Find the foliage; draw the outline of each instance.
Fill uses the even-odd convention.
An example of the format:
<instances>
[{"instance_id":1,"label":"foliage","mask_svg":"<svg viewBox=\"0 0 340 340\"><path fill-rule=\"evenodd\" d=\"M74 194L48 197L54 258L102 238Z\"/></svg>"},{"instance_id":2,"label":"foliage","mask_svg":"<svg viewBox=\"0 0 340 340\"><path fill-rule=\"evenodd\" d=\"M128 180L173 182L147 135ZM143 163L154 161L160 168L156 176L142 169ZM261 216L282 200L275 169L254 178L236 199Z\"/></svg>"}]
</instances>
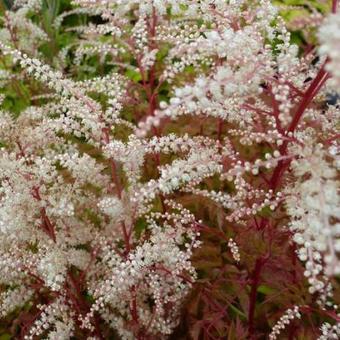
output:
<instances>
[{"instance_id":1,"label":"foliage","mask_svg":"<svg viewBox=\"0 0 340 340\"><path fill-rule=\"evenodd\" d=\"M340 216L339 191L339 109L337 98L340 81L340 17L337 13L337 1L201 0L95 0L3 0L0 9L0 170L0 339L259 339L335 339L340 336L339 291Z\"/></svg>"}]
</instances>

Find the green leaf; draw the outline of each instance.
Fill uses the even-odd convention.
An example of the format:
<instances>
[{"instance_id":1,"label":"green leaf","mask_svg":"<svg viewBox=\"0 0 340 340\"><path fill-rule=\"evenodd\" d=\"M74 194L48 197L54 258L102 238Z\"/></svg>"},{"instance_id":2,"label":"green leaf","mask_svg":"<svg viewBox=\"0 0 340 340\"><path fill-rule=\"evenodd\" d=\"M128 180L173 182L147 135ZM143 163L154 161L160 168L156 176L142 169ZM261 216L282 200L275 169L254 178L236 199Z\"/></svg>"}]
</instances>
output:
<instances>
[{"instance_id":1,"label":"green leaf","mask_svg":"<svg viewBox=\"0 0 340 340\"><path fill-rule=\"evenodd\" d=\"M180 9L184 11L188 9L190 7L186 4L181 4L179 5Z\"/></svg>"},{"instance_id":2,"label":"green leaf","mask_svg":"<svg viewBox=\"0 0 340 340\"><path fill-rule=\"evenodd\" d=\"M144 218L140 218L136 221L135 225L135 229L136 237L139 238L142 233L147 227L147 223L145 219Z\"/></svg>"},{"instance_id":3,"label":"green leaf","mask_svg":"<svg viewBox=\"0 0 340 340\"><path fill-rule=\"evenodd\" d=\"M190 74L194 74L196 70L194 66L192 65L188 65L190 66L186 66L184 70L185 73Z\"/></svg>"},{"instance_id":4,"label":"green leaf","mask_svg":"<svg viewBox=\"0 0 340 340\"><path fill-rule=\"evenodd\" d=\"M274 293L275 291L275 290L269 287L264 285L260 285L258 288L258 292L264 294L264 295L268 295Z\"/></svg>"},{"instance_id":5,"label":"green leaf","mask_svg":"<svg viewBox=\"0 0 340 340\"><path fill-rule=\"evenodd\" d=\"M265 206L264 208L257 213L257 215L261 217L265 217L267 218L271 216L272 215L272 211L269 206Z\"/></svg>"},{"instance_id":6,"label":"green leaf","mask_svg":"<svg viewBox=\"0 0 340 340\"><path fill-rule=\"evenodd\" d=\"M0 340L8 340L12 339L12 336L10 334L6 333L1 335L0 336Z\"/></svg>"},{"instance_id":7,"label":"green leaf","mask_svg":"<svg viewBox=\"0 0 340 340\"><path fill-rule=\"evenodd\" d=\"M142 78L140 72L130 69L128 69L125 73L126 77L133 81L137 83L137 82L141 81Z\"/></svg>"},{"instance_id":8,"label":"green leaf","mask_svg":"<svg viewBox=\"0 0 340 340\"><path fill-rule=\"evenodd\" d=\"M163 46L163 48L162 46L158 52L157 52L156 56L156 60L159 61L163 61L168 54L169 50L169 46Z\"/></svg>"},{"instance_id":9,"label":"green leaf","mask_svg":"<svg viewBox=\"0 0 340 340\"><path fill-rule=\"evenodd\" d=\"M229 307L232 311L241 317L241 318L246 320L247 318L246 314L244 313L233 305L231 304L230 303Z\"/></svg>"}]
</instances>

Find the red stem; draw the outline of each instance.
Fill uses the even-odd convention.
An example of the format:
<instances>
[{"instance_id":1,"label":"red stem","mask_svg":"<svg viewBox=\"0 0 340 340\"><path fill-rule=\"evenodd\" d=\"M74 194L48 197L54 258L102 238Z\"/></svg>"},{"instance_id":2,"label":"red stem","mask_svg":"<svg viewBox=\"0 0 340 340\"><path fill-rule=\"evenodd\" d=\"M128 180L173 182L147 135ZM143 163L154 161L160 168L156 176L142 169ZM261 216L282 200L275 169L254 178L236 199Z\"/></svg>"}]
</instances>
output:
<instances>
[{"instance_id":1,"label":"red stem","mask_svg":"<svg viewBox=\"0 0 340 340\"><path fill-rule=\"evenodd\" d=\"M51 222L48 216L47 215L46 210L44 207L40 209L40 213L42 221L41 227L51 239L55 242L56 242L56 238L54 226ZM32 195L36 200L40 201L42 200L40 195L39 190L36 186L35 188L34 186Z\"/></svg>"},{"instance_id":2,"label":"red stem","mask_svg":"<svg viewBox=\"0 0 340 340\"><path fill-rule=\"evenodd\" d=\"M337 12L338 0L333 0L332 3L332 13L336 13Z\"/></svg>"},{"instance_id":3,"label":"red stem","mask_svg":"<svg viewBox=\"0 0 340 340\"><path fill-rule=\"evenodd\" d=\"M116 162L112 159L110 160L111 172L112 179L116 186L117 195L120 200L122 196L122 186L119 178L117 172Z\"/></svg>"},{"instance_id":4,"label":"red stem","mask_svg":"<svg viewBox=\"0 0 340 340\"><path fill-rule=\"evenodd\" d=\"M326 61L305 93L299 105L291 123L289 127L286 132L286 136L289 133L293 133L297 127L300 120L306 109L327 79L328 78L328 74L325 68ZM276 189L279 183L283 173L287 167L287 161L280 161L275 169L270 182L270 187L274 190ZM286 154L288 145L288 140L285 140L280 148L281 155Z\"/></svg>"},{"instance_id":5,"label":"red stem","mask_svg":"<svg viewBox=\"0 0 340 340\"><path fill-rule=\"evenodd\" d=\"M223 128L223 121L220 117L217 122L218 137L217 135L218 140L221 140L222 136Z\"/></svg>"},{"instance_id":6,"label":"red stem","mask_svg":"<svg viewBox=\"0 0 340 340\"><path fill-rule=\"evenodd\" d=\"M68 296L77 310L79 315L83 314L84 313L88 313L90 310L88 302L85 299L82 292L82 284L79 279L73 275L71 271L70 270L68 274L69 282L70 286L72 286L74 293L66 286L65 286ZM102 335L100 330L98 317L96 315L93 317L94 325L94 333L100 340L104 339Z\"/></svg>"},{"instance_id":7,"label":"red stem","mask_svg":"<svg viewBox=\"0 0 340 340\"><path fill-rule=\"evenodd\" d=\"M286 136L290 133L294 133L306 109L310 104L329 76L326 70L325 71L326 60L307 90L304 94L291 123L285 134ZM257 295L257 291L261 274L265 261L263 257L259 257L256 261L255 267L252 274L252 279L251 290L249 298L248 328L249 336L253 338L254 326L254 319ZM284 160L286 161L280 161L275 169L270 181L270 187L274 190L278 187L281 178L285 170L288 168L290 161ZM286 139L280 148L281 155L286 155L289 140ZM267 222L265 219L262 219L261 227L265 226Z\"/></svg>"},{"instance_id":8,"label":"red stem","mask_svg":"<svg viewBox=\"0 0 340 340\"><path fill-rule=\"evenodd\" d=\"M131 251L130 240L131 233L128 232L124 221L120 223L122 224L121 225L124 238L125 248L125 254L127 255Z\"/></svg>"},{"instance_id":9,"label":"red stem","mask_svg":"<svg viewBox=\"0 0 340 340\"><path fill-rule=\"evenodd\" d=\"M261 273L263 267L266 261L263 257L261 257L256 260L255 267L252 274L252 282L250 296L249 301L248 322L248 331L250 338L253 338L254 334L254 319L255 311L257 296L257 290L259 285Z\"/></svg>"}]
</instances>

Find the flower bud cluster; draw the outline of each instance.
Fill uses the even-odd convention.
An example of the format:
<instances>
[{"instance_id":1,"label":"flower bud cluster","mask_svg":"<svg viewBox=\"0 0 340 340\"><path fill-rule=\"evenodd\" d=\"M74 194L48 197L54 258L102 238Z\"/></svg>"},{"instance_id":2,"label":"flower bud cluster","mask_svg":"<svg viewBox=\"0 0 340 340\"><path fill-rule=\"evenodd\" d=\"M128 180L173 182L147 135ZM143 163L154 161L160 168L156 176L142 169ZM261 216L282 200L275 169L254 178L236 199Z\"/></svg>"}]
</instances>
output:
<instances>
[{"instance_id":1,"label":"flower bud cluster","mask_svg":"<svg viewBox=\"0 0 340 340\"><path fill-rule=\"evenodd\" d=\"M313 140L306 140L306 144L304 147L297 147L295 151L300 157L292 162L292 167L297 179L294 186L287 189L287 196L286 200L287 210L292 219L290 225L291 229L294 233L293 239L299 247L298 254L300 260L305 262L306 269L304 274L308 279L310 286L310 293L322 292L328 287L322 278L323 274L330 276L339 274L339 223L336 222L339 216L339 197L338 195L339 183L336 178L336 171L330 162L335 162L334 156L330 155L320 144L314 146L307 143L313 143Z\"/></svg>"},{"instance_id":2,"label":"flower bud cluster","mask_svg":"<svg viewBox=\"0 0 340 340\"><path fill-rule=\"evenodd\" d=\"M329 56L330 60L326 67L332 74L332 78L330 81L336 90L340 85L340 73L338 65L339 65L340 61L340 17L339 13L329 15L324 21L319 30L319 38L321 45L319 51L322 56Z\"/></svg>"},{"instance_id":3,"label":"flower bud cluster","mask_svg":"<svg viewBox=\"0 0 340 340\"><path fill-rule=\"evenodd\" d=\"M296 306L292 309L288 309L285 313L275 325L272 330L271 334L269 335L269 339L272 340L276 340L280 334L282 330L283 330L295 319L300 319L301 315L299 311L299 308L300 307Z\"/></svg>"},{"instance_id":4,"label":"flower bud cluster","mask_svg":"<svg viewBox=\"0 0 340 340\"><path fill-rule=\"evenodd\" d=\"M322 333L318 340L326 340L339 339L340 335L340 323L336 323L335 325L332 325L327 322L320 327Z\"/></svg>"}]
</instances>

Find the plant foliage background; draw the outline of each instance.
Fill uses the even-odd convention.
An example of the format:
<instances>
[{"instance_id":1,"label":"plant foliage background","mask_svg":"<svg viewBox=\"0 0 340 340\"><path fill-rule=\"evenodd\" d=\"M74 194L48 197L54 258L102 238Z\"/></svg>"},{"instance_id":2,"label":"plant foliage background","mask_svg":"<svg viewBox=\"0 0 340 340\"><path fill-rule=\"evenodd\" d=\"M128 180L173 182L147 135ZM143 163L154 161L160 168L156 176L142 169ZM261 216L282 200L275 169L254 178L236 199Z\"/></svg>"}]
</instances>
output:
<instances>
[{"instance_id":1,"label":"plant foliage background","mask_svg":"<svg viewBox=\"0 0 340 340\"><path fill-rule=\"evenodd\" d=\"M178 194L173 191L167 195L165 191L156 196L151 210L153 214L182 210L171 224L178 228L176 219L196 220L194 233L200 232L199 243L192 250L191 262L196 274L191 274L189 265L179 274L185 277L179 285L186 293L178 298L181 302L178 308L179 321L171 329L170 335L161 334L160 327L149 332L145 322L130 317L127 305L123 320L108 328L100 315L96 331L82 328L78 316L66 316L74 321L74 329L67 335L58 335L58 323L64 319L59 315L39 333L32 333L32 338L47 338L51 330L50 339L123 338L149 339L166 336L175 339L267 339L278 321L287 310L299 306L301 315L294 314L278 339L316 339L322 334L321 325L337 325L339 318L335 306L339 300L339 284L338 273L329 277L333 293L325 307L320 307L305 275L305 264L297 256L298 244L292 241L294 232L289 227L292 219L280 197L268 198L275 203L259 205L252 216L239 219L227 219L233 209L205 194L200 195L189 188ZM237 157L253 164L257 159L265 161L276 150L268 140L251 143L240 143L240 136L231 132L243 124L207 114L179 115L175 118L160 115L160 121L145 123L148 117L157 115L155 111L174 105L175 89L194 82L201 75L209 74L211 66L209 56L198 66L194 62L185 64L175 77L160 81L171 50L171 37L158 46L154 56L150 56L152 71L140 72L138 56L127 48L128 40L138 39L132 29L138 18L132 9L122 14L129 24L130 32L121 37L105 33L103 16L74 10L77 6L66 0L43 0L40 9L26 12L25 23L6 17L17 10L12 0L2 0L0 10L1 20L0 41L41 61L82 87L84 93L105 111L114 106L123 122L117 120L114 128L106 127L104 133L112 139L139 146L135 139L129 139L131 131L141 138L158 138L172 134L194 138L199 136L223 143L226 136L239 153ZM290 33L290 43L298 45L298 54L301 58L311 52L310 64L316 66L312 72L302 66L299 74L306 79L297 93L305 91L323 63L318 54L318 32L325 16L330 12L331 1L288 1L271 1L278 7ZM13 55L4 53L0 57L1 111L9 114L15 123L25 111L46 107L55 100L54 86L47 86L42 74L33 77L21 67L12 62ZM101 202L104 215L80 199L96 199L102 196L101 177L110 177L110 163L106 154L124 152L117 146L105 154L97 144L82 132L78 134L71 129L59 133L65 144L74 145L80 154L86 154L95 160L93 173L84 166L84 176L97 176L94 181L76 189L80 196L76 212L81 220L94 227L85 232L95 236L93 230L102 227L114 212L110 202ZM58 297L59 288L46 284L47 280L43 270L42 275L30 282L32 289L37 289L32 299L12 309L0 321L0 339L18 339L29 335L29 328L39 317L39 307ZM162 153L152 152L145 157L139 180L143 184L160 177L158 167L173 162L178 156L166 151ZM84 272L92 270L73 263L61 284L67 286L72 277L79 283L78 292L83 296L84 310L79 313L85 318L95 300L95 284L91 282L89 291L80 281ZM210 175L199 178L196 190L233 195L238 191L237 182L224 180L213 169ZM131 247L150 237L153 216L140 214L133 222L133 240ZM134 184L130 183L123 153L114 173L120 180L103 195L112 195L120 184L120 200L128 199L122 193ZM333 89L328 89L309 106L322 114L310 112L310 116L325 114ZM260 170L260 175L248 180L256 190L263 187L278 164ZM71 171L60 158L56 168L64 180L60 185L73 183ZM270 95L265 91L271 85L260 83L265 90L259 97L261 103L250 100L246 103L264 110L264 104L270 106ZM7 143L15 135L29 133L19 124L17 131L11 126L12 137L6 137L6 131L1 133L1 145L4 149L13 147ZM45 109L50 118L67 115L67 100L56 111ZM90 31L84 31L84 27L104 27L94 46ZM316 127L317 135L315 145L333 137L337 124L331 117L333 130L323 139L317 134L323 129ZM30 252L39 254L39 235L29 241ZM166 10L167 21L183 25L169 6ZM85 239L73 248L93 254L93 250ZM16 290L16 283L1 281L0 291ZM283 193L286 183L294 183L292 167L280 187ZM190 18L190 24L201 30L203 18ZM137 147L126 156L137 159L143 153ZM269 41L274 55L281 40L277 38ZM73 103L75 111L85 109L86 105L79 100ZM103 82L94 80L111 74L122 75ZM103 314L113 315L118 307L110 306ZM331 224L338 224L339 216L334 209ZM98 279L107 275L103 268L94 274ZM124 253L124 247L119 240L113 247ZM57 139L50 148L58 155ZM152 309L157 301L142 301ZM166 207L167 199L181 206L176 209L171 204ZM188 240L196 238L189 233L180 235ZM164 307L171 309L176 302L170 301ZM31 139L43 139L44 135L31 135ZM182 56L171 56L174 65ZM236 215L247 204L235 207ZM269 135L268 125L263 124L264 134ZM313 123L307 122L301 129L313 127ZM178 172L187 171L180 162ZM229 165L222 162L225 172L229 171ZM250 206L258 199L247 198ZM100 239L97 244L104 247L105 240ZM147 21L152 19L152 12L146 15ZM274 18L272 25L276 25L281 20ZM5 258L8 244L0 257ZM123 82L125 90L116 90ZM88 167L92 169L92 161L86 160ZM188 142L190 148L196 148L195 143ZM77 253L69 256L76 258L83 256ZM106 50L109 45L118 53ZM9 30L7 22L12 22L13 28ZM247 135L254 131L243 129ZM300 156L306 151L295 151ZM36 149L37 156L44 152ZM62 212L67 215L67 205ZM70 284L71 293L76 288ZM214 152L221 152L218 145ZM75 121L81 122L81 114ZM184 3L182 10L188 10ZM50 82L58 82L51 77ZM106 321L110 325L110 315ZM4 166L3 171L10 171Z\"/></svg>"}]
</instances>

